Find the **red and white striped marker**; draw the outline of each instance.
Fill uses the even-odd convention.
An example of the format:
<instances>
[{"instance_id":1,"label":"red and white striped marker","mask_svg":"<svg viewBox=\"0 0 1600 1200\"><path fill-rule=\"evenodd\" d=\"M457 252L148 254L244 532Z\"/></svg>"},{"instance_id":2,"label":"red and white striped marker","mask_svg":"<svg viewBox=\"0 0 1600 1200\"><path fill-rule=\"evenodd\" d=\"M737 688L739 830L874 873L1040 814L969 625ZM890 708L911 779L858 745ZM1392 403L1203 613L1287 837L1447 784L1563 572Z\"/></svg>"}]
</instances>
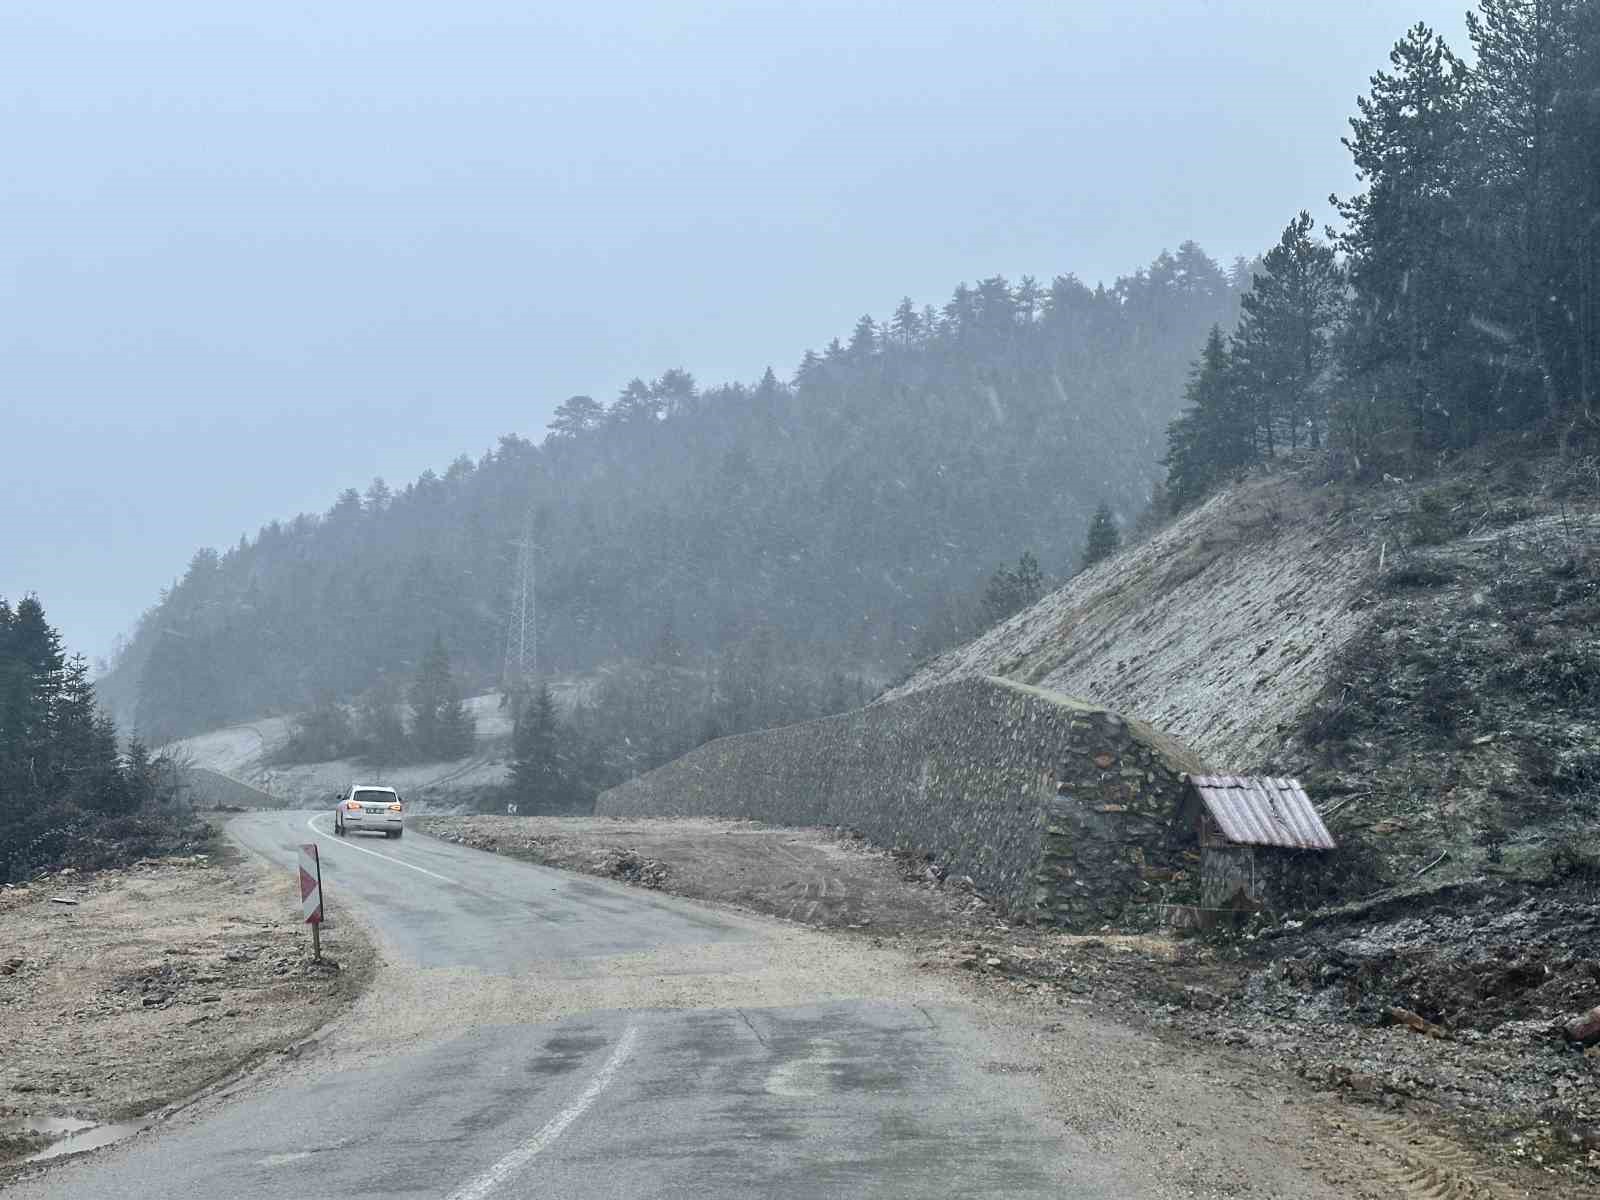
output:
<instances>
[{"instance_id":1,"label":"red and white striped marker","mask_svg":"<svg viewBox=\"0 0 1600 1200\"><path fill-rule=\"evenodd\" d=\"M302 904L303 922L318 926L323 920L319 857L316 843L300 845L299 864L299 875Z\"/></svg>"}]
</instances>

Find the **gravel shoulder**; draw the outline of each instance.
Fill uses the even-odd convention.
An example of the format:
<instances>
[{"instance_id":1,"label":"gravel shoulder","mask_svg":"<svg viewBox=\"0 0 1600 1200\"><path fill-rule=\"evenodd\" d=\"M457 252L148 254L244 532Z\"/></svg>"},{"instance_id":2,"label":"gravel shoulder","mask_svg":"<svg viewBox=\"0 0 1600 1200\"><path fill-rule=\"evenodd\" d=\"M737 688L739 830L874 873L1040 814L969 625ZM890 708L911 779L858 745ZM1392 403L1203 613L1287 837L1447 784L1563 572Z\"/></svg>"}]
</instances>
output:
<instances>
[{"instance_id":1,"label":"gravel shoulder","mask_svg":"<svg viewBox=\"0 0 1600 1200\"><path fill-rule=\"evenodd\" d=\"M294 877L220 844L214 854L140 861L129 868L88 873L66 871L0 891L0 1126L0 1164L16 1162L53 1145L67 1151L113 1124L141 1125L160 1118L186 1098L294 1046L351 1004L373 972L375 955L368 940L354 927L340 930L335 954L313 963L309 933L298 921L298 894Z\"/></svg>"},{"instance_id":2,"label":"gravel shoulder","mask_svg":"<svg viewBox=\"0 0 1600 1200\"><path fill-rule=\"evenodd\" d=\"M1358 1024L1286 990L1294 971L1310 961L1305 938L1283 939L1283 954L1259 940L1224 944L1141 935L1074 936L1010 925L961 880L943 879L929 864L880 850L838 831L780 828L737 820L475 816L419 818L419 829L455 843L840 932L861 950L899 958L929 982L947 983L1049 1031L1053 1022L1093 1018L1126 1031L1110 1039L1122 1049L1085 1058L1082 1039L1035 1036L1027 1071L1038 1073L1098 1136L1115 1137L1117 1120L1170 1120L1175 1170L1184 1146L1201 1136L1237 1136L1236 1152L1256 1159L1248 1174L1258 1179L1272 1155L1268 1129L1300 1130L1295 1154L1313 1159L1324 1178L1352 1196L1600 1196L1600 1156L1583 1143L1584 1132L1551 1117L1547 1104L1575 1085L1592 1091L1594 1062L1542 1037L1526 1046L1463 1038L1431 1038L1399 1025ZM1162 1085L1186 1093L1155 1116L1142 1102L1105 1106L1158 1043L1196 1059L1193 1073ZM1201 1194L1238 1195L1245 1172L1231 1183L1222 1170ZM1233 1115L1194 1119L1196 1110L1220 1106ZM1317 986L1344 988L1344 980L1318 976ZM1091 1105L1072 1098L1078 1088L1097 1097Z\"/></svg>"},{"instance_id":3,"label":"gravel shoulder","mask_svg":"<svg viewBox=\"0 0 1600 1200\"><path fill-rule=\"evenodd\" d=\"M996 923L985 900L959 881L937 888L907 887L907 875L920 880L929 865L881 850L843 831L785 828L749 821L687 818L660 820L632 818L480 815L426 816L412 818L417 830L450 842L551 866L604 877L821 928L866 931L888 936L988 929Z\"/></svg>"}]
</instances>

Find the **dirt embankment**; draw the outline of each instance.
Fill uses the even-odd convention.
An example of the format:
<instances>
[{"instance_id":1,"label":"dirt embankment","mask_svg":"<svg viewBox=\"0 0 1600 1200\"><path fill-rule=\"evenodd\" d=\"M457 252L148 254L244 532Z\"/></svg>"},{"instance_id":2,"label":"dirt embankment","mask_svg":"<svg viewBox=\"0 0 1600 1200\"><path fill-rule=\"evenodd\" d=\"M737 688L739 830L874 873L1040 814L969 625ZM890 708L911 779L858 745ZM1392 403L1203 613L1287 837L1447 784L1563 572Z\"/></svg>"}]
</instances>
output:
<instances>
[{"instance_id":1,"label":"dirt embankment","mask_svg":"<svg viewBox=\"0 0 1600 1200\"><path fill-rule=\"evenodd\" d=\"M675 894L826 928L865 930L890 936L988 927L994 920L987 902L959 880L942 889L907 888L906 877L923 878L932 865L878 849L846 832L776 827L754 822L707 819L639 820L629 818L473 815L419 817L412 822L420 831L442 839L543 864L667 890Z\"/></svg>"},{"instance_id":2,"label":"dirt embankment","mask_svg":"<svg viewBox=\"0 0 1600 1200\"><path fill-rule=\"evenodd\" d=\"M1582 915L1581 896L1546 896L1508 920L1501 897L1453 890L1319 923L1277 926L1224 941L1116 934L1070 935L1011 925L960 879L945 878L936 865L879 850L839 830L792 829L705 819L636 819L480 816L420 818L419 829L460 844L758 912L909 949L926 971L963 973L975 985L1030 1004L1086 1006L1164 1037L1194 1038L1247 1052L1255 1062L1298 1076L1327 1099L1353 1104L1361 1137L1378 1145L1393 1166L1393 1196L1600 1195L1600 1060L1564 1042L1553 1017L1600 1001L1600 979L1567 947L1570 937L1587 938L1595 917ZM1392 1020L1389 1007L1425 1010L1450 1022L1428 1037ZM1467 941L1478 947L1470 957L1456 952Z\"/></svg>"},{"instance_id":3,"label":"dirt embankment","mask_svg":"<svg viewBox=\"0 0 1600 1200\"><path fill-rule=\"evenodd\" d=\"M325 943L325 962L312 962L309 932L300 922L296 877L220 846L213 854L142 861L128 868L85 873L68 870L0 891L0 1128L0 1162L13 1161L52 1147L65 1151L96 1140L109 1124L131 1129L158 1118L166 1107L274 1053L287 1052L353 1001L373 969L374 951L358 930L347 926Z\"/></svg>"}]
</instances>

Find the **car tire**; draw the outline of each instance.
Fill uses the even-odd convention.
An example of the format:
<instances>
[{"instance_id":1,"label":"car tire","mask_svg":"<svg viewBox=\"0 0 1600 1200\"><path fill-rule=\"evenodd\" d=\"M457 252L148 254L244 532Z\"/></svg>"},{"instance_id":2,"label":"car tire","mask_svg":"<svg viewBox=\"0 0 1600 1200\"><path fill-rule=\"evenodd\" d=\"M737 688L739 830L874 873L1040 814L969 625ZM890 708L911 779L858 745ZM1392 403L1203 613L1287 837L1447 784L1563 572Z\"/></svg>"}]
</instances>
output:
<instances>
[{"instance_id":1,"label":"car tire","mask_svg":"<svg viewBox=\"0 0 1600 1200\"><path fill-rule=\"evenodd\" d=\"M397 839L401 838L403 834L403 829L398 829L394 831L394 837Z\"/></svg>"}]
</instances>

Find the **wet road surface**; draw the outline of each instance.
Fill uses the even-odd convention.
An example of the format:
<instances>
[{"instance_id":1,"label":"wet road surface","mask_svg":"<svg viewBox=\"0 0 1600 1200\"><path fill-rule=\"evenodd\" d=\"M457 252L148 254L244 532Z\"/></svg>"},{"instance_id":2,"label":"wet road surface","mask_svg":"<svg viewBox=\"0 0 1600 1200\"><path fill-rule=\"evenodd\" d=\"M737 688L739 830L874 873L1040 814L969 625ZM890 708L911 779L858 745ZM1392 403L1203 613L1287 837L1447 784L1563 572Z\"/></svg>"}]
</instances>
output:
<instances>
[{"instance_id":1,"label":"wet road surface","mask_svg":"<svg viewBox=\"0 0 1600 1200\"><path fill-rule=\"evenodd\" d=\"M1036 1078L993 1028L931 983L854 985L822 961L799 986L781 972L786 926L472 851L411 833L399 840L331 837L326 814L262 813L237 818L229 830L243 845L292 871L298 845L316 837L323 859L332 944L352 911L373 928L388 961L367 996L298 1059L123 1144L72 1160L14 1187L17 1197L449 1197L607 1197L1128 1197L1152 1195L1137 1175L1053 1118Z\"/></svg>"}]
</instances>

